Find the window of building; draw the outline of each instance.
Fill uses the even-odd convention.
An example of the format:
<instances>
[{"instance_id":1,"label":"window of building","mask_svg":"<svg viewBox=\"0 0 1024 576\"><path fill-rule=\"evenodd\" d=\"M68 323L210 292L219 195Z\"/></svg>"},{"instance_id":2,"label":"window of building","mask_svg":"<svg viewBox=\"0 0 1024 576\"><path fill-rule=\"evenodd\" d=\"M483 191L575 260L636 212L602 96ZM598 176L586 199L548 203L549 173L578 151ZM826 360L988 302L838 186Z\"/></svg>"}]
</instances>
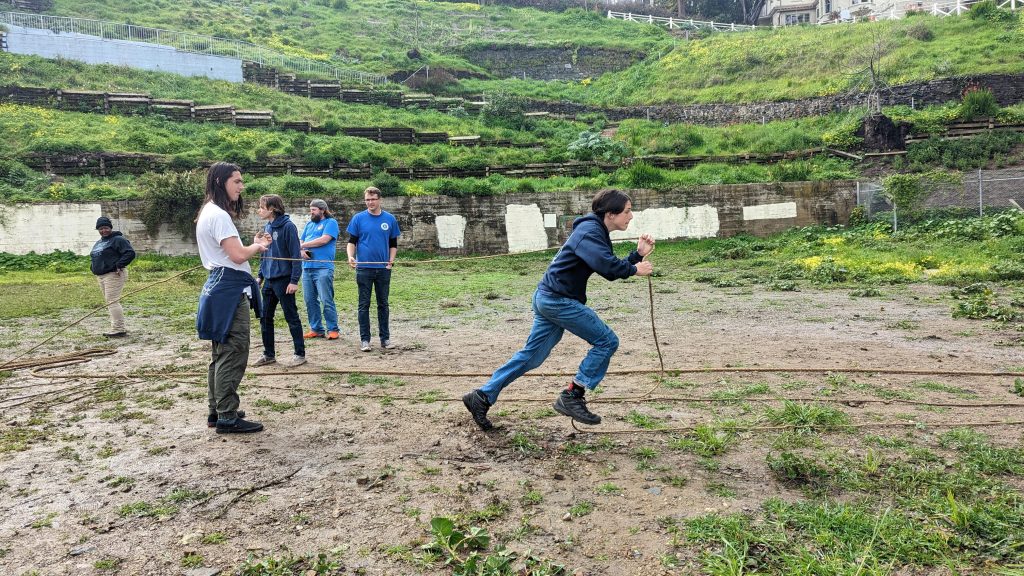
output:
<instances>
[{"instance_id":1,"label":"window of building","mask_svg":"<svg viewBox=\"0 0 1024 576\"><path fill-rule=\"evenodd\" d=\"M802 13L798 14L786 14L784 21L785 25L794 25L808 23L810 22L810 13Z\"/></svg>"}]
</instances>

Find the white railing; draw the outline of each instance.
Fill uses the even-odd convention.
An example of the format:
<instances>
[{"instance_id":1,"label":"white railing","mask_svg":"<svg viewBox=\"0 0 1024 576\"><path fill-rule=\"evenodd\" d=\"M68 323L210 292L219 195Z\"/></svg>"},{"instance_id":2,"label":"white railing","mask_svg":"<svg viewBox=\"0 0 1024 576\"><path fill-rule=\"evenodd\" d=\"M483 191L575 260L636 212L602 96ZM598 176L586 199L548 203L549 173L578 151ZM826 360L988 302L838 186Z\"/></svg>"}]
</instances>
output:
<instances>
[{"instance_id":1,"label":"white railing","mask_svg":"<svg viewBox=\"0 0 1024 576\"><path fill-rule=\"evenodd\" d=\"M666 17L659 17L648 15L609 11L606 16L610 19L618 19L635 22L663 25L671 30L682 29L708 29L720 31L742 31L753 30L757 26L750 25L704 21L689 19Z\"/></svg>"},{"instance_id":2,"label":"white railing","mask_svg":"<svg viewBox=\"0 0 1024 576\"><path fill-rule=\"evenodd\" d=\"M378 74L339 68L329 63L284 54L253 44L241 41L113 22L77 18L13 12L0 12L0 23L27 28L43 29L58 33L72 33L93 36L103 39L143 42L168 46L183 52L224 56L301 73L336 79L376 85L388 83L387 77Z\"/></svg>"},{"instance_id":3,"label":"white railing","mask_svg":"<svg viewBox=\"0 0 1024 576\"><path fill-rule=\"evenodd\" d=\"M846 18L838 18L826 21L819 21L818 24L829 24L904 18L908 13L922 12L937 16L958 16L967 12L971 6L984 0L947 0L943 2L930 2L923 0L911 0L894 4L885 10ZM609 11L606 16L610 19L619 19L632 22L654 24L667 26L670 30L679 29L710 29L720 31L743 31L756 30L759 26L705 21ZM996 5L1000 8L1014 11L1024 8L1024 0L1004 0ZM784 25L773 26L779 28Z\"/></svg>"}]
</instances>

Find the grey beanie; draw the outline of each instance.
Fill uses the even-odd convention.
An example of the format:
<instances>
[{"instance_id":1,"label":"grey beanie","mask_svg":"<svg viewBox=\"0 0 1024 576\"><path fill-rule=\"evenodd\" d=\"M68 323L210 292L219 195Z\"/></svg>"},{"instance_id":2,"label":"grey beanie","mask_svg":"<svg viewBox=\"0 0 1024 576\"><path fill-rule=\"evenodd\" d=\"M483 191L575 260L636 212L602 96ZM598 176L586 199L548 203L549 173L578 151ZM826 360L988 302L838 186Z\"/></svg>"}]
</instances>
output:
<instances>
[{"instance_id":1,"label":"grey beanie","mask_svg":"<svg viewBox=\"0 0 1024 576\"><path fill-rule=\"evenodd\" d=\"M95 228L98 229L105 226L106 227L113 228L112 222L107 216L102 216L97 219Z\"/></svg>"},{"instance_id":2,"label":"grey beanie","mask_svg":"<svg viewBox=\"0 0 1024 576\"><path fill-rule=\"evenodd\" d=\"M322 210L326 211L329 209L327 204L324 200L320 199L315 199L310 202L310 207L316 207Z\"/></svg>"}]
</instances>

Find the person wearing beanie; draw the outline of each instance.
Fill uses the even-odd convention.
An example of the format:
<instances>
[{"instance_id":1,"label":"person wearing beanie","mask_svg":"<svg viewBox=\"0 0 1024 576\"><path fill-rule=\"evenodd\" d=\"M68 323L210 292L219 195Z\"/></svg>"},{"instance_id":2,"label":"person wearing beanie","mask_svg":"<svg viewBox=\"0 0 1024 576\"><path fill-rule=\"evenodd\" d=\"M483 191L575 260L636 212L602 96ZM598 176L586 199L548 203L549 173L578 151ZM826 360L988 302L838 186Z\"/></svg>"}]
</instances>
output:
<instances>
[{"instance_id":1,"label":"person wearing beanie","mask_svg":"<svg viewBox=\"0 0 1024 576\"><path fill-rule=\"evenodd\" d=\"M304 334L304 339L325 337L329 340L337 339L340 335L336 305L334 301L334 260L336 256L336 243L339 233L339 224L323 199L313 199L309 205L310 220L305 226L300 236L300 247L304 260L301 274L304 301L306 305L310 331Z\"/></svg>"},{"instance_id":2,"label":"person wearing beanie","mask_svg":"<svg viewBox=\"0 0 1024 576\"><path fill-rule=\"evenodd\" d=\"M126 267L134 260L136 253L128 240L118 231L114 231L112 222L106 215L97 218L96 227L100 237L91 250L91 272L96 275L110 315L111 330L102 335L109 338L117 338L127 336L124 314L119 300L127 278Z\"/></svg>"}]
</instances>

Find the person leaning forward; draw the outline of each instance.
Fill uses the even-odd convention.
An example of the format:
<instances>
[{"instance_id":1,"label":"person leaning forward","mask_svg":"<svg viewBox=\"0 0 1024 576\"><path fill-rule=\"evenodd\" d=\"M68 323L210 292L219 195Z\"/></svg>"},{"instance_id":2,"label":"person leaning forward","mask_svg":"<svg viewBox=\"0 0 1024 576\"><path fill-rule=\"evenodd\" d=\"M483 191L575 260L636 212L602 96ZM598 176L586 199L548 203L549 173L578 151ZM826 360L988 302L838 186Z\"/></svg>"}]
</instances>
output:
<instances>
[{"instance_id":1,"label":"person leaning forward","mask_svg":"<svg viewBox=\"0 0 1024 576\"><path fill-rule=\"evenodd\" d=\"M272 241L270 236L261 234L248 246L243 245L232 219L241 215L243 210L241 194L244 188L240 168L233 164L218 161L208 171L204 204L196 221L196 237L202 265L210 272L200 294L196 325L199 339L212 341L212 353L208 371L208 427L215 427L217 433L249 433L264 430L261 423L244 420L245 412L238 409L240 402L237 390L245 372L250 346L250 308L259 316L261 309L259 286L252 274L248 259L267 251Z\"/></svg>"},{"instance_id":2,"label":"person leaning forward","mask_svg":"<svg viewBox=\"0 0 1024 576\"><path fill-rule=\"evenodd\" d=\"M485 431L494 427L486 414L497 400L502 389L530 370L541 365L567 330L585 340L592 346L580 365L576 374L554 403L557 412L584 424L593 425L600 423L601 417L589 411L584 398L585 391L595 389L605 376L612 356L618 348L619 339L609 326L600 319L594 310L586 306L586 288L590 276L596 273L608 280L623 279L634 275L649 276L653 271L653 263L643 260L654 248L654 238L647 234L640 236L636 249L625 259L620 259L614 254L609 232L626 230L633 217L631 199L619 190L604 190L593 198L591 213L574 221L572 232L547 269L533 296L534 323L524 347L494 373L485 385L464 395L463 402L476 424Z\"/></svg>"},{"instance_id":3,"label":"person leaning forward","mask_svg":"<svg viewBox=\"0 0 1024 576\"><path fill-rule=\"evenodd\" d=\"M334 300L334 260L336 256L336 243L339 233L339 224L323 199L313 199L309 205L310 220L305 226L300 236L300 246L304 256L302 280L303 295L306 306L310 329L303 337L314 338L325 337L330 340L339 338L340 333L336 306Z\"/></svg>"},{"instance_id":4,"label":"person leaning forward","mask_svg":"<svg viewBox=\"0 0 1024 576\"><path fill-rule=\"evenodd\" d=\"M96 222L96 229L101 237L94 245L91 251L91 272L96 275L110 314L111 330L102 335L109 338L126 337L127 333L123 309L119 301L120 296L127 279L126 267L135 259L136 253L128 240L118 231L114 231L111 219L102 215Z\"/></svg>"}]
</instances>

